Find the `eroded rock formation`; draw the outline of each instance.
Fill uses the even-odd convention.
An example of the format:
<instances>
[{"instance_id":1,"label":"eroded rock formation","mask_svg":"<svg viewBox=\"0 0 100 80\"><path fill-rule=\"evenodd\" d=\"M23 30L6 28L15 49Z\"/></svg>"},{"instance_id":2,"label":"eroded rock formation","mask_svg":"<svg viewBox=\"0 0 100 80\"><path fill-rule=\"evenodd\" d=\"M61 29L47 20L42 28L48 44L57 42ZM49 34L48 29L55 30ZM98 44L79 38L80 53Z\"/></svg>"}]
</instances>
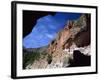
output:
<instances>
[{"instance_id":1,"label":"eroded rock formation","mask_svg":"<svg viewBox=\"0 0 100 80\"><path fill-rule=\"evenodd\" d=\"M45 49L45 53L46 53L48 54L44 55L46 57L41 56L39 60L35 60L30 67L29 65L25 68L34 68L32 69L37 68L59 68L66 67L70 65L70 59L74 59L74 58L73 54L74 50L80 50L78 51L82 52L82 54L89 56L90 56L90 52L91 48L90 43L91 43L90 38L91 40L90 33L91 33L90 28L91 24L90 26L90 15L88 14L83 14L80 18L74 21L68 21L63 30L60 31L57 36L56 39L51 42L49 46Z\"/></svg>"}]
</instances>

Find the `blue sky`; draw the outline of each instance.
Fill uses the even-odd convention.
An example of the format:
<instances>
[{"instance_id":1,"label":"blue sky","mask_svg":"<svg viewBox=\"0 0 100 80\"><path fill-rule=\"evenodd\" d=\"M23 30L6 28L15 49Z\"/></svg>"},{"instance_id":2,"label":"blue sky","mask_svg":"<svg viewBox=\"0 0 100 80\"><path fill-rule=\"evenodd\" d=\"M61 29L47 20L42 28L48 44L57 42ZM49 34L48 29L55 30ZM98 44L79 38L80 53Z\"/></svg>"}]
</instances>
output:
<instances>
[{"instance_id":1,"label":"blue sky","mask_svg":"<svg viewBox=\"0 0 100 80\"><path fill-rule=\"evenodd\" d=\"M81 15L80 13L67 13L57 12L54 16L50 15L47 15L38 19L36 24L37 25L33 26L33 28L30 34L26 36L23 40L23 46L26 48L39 48L44 46L48 46L46 45L50 44L51 41L55 39L58 32L63 29L68 20L74 20L78 19Z\"/></svg>"}]
</instances>

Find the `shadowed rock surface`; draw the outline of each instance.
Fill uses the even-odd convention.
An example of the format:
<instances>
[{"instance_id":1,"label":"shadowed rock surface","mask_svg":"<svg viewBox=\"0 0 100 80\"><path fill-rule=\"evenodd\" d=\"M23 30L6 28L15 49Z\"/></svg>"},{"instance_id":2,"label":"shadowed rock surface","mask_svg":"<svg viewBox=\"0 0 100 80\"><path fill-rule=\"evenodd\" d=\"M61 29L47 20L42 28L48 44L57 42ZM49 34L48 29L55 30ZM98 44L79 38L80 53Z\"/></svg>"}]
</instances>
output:
<instances>
[{"instance_id":1,"label":"shadowed rock surface","mask_svg":"<svg viewBox=\"0 0 100 80\"><path fill-rule=\"evenodd\" d=\"M77 66L75 67L80 66L90 66L91 64L91 60L90 62L91 58L92 57L88 56L84 55L84 54L77 50L76 49L73 53L73 60L70 60L70 64L69 67L73 67Z\"/></svg>"}]
</instances>

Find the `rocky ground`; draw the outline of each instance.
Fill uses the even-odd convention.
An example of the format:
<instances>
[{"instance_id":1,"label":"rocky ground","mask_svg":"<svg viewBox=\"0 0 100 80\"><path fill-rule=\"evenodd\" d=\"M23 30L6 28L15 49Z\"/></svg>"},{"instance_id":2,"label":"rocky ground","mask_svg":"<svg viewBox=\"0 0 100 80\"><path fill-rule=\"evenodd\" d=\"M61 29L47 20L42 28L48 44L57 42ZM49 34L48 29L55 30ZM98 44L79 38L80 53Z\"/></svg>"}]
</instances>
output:
<instances>
[{"instance_id":1,"label":"rocky ground","mask_svg":"<svg viewBox=\"0 0 100 80\"><path fill-rule=\"evenodd\" d=\"M23 57L24 64L23 62L24 67L22 68L27 69L33 69L50 68L64 68L74 66L90 66L91 47L91 43L90 39L91 41L90 32L91 34L90 28L91 24L90 26L90 15L88 14L83 14L80 18L74 21L68 21L67 24L63 30L58 33L58 35L55 40L50 43L51 44L47 46L42 48L36 49L24 49L24 59Z\"/></svg>"}]
</instances>

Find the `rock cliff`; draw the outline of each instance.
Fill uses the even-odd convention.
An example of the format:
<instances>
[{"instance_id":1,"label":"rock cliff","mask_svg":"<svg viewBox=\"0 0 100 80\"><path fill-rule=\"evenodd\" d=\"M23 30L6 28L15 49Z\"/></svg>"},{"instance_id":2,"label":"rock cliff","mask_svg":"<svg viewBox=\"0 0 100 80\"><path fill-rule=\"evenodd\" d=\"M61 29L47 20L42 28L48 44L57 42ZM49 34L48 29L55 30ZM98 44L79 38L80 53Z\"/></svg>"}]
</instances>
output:
<instances>
[{"instance_id":1,"label":"rock cliff","mask_svg":"<svg viewBox=\"0 0 100 80\"><path fill-rule=\"evenodd\" d=\"M30 65L30 63L24 68L29 69L50 68L62 68L62 67L64 68L70 66L72 64L73 64L72 62L74 62L74 65L75 65L74 59L77 59L74 57L74 53L76 49L77 50L81 53L83 54L81 55L89 56L89 57L91 56L90 52L91 48L91 30L90 25L91 27L90 22L91 24L90 19L90 15L88 14L83 14L79 19L75 20L71 20L67 22L66 23L66 24L63 30L60 31L57 36L55 40L52 41L49 45L42 49L43 48L39 49L29 49L25 51L31 52L38 51L40 54L39 59L34 59L34 60ZM90 63L86 64L87 65L86 66L88 65L89 67ZM82 59L85 61L85 57ZM89 61L90 61L90 57L89 59ZM84 64L84 66L85 66L85 62ZM76 53L75 55L77 55ZM69 61L73 61L71 62ZM78 64L77 65L78 67Z\"/></svg>"}]
</instances>

